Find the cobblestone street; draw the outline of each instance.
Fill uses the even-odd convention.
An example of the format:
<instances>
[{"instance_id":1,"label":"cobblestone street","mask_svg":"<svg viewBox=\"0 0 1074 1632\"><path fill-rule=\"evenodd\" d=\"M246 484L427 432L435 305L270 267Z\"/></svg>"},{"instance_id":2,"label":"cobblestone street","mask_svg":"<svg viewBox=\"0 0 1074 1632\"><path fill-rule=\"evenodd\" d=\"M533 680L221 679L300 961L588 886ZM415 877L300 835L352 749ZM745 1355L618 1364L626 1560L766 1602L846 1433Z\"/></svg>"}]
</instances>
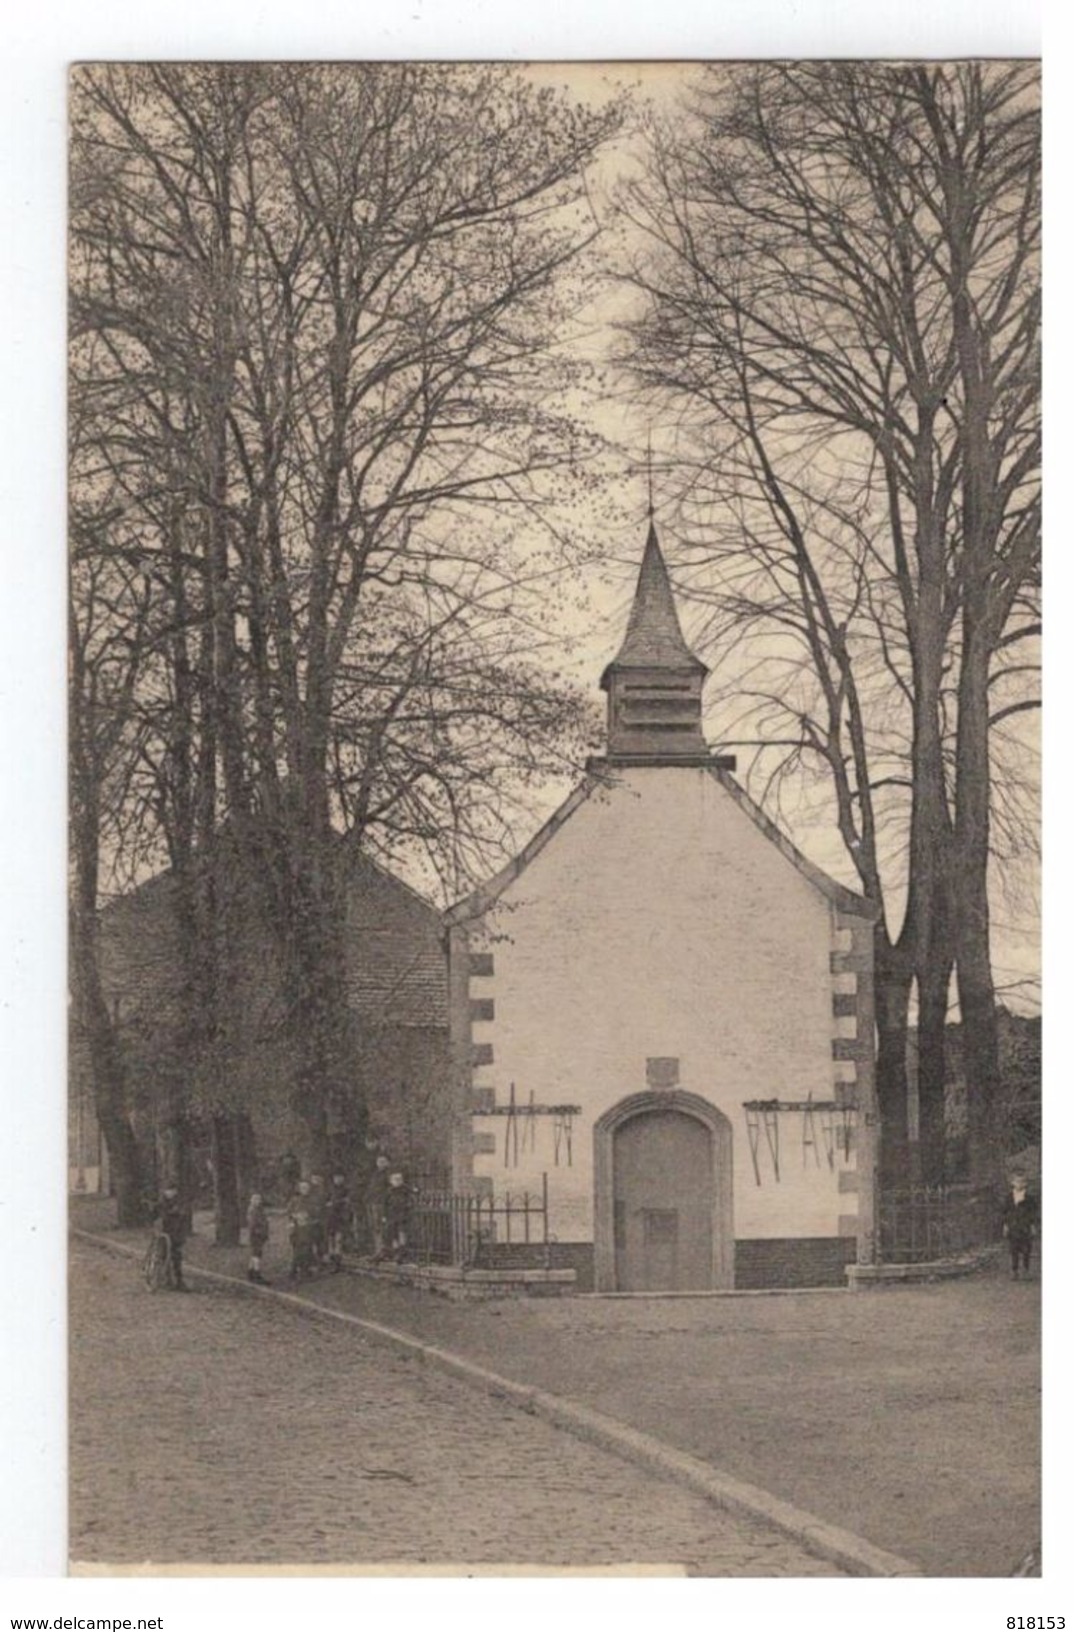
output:
<instances>
[{"instance_id":1,"label":"cobblestone street","mask_svg":"<svg viewBox=\"0 0 1074 1632\"><path fill-rule=\"evenodd\" d=\"M721 1512L703 1500L353 1332L324 1326L285 1306L202 1288L185 1298L143 1289L135 1260L117 1259L76 1242L71 1259L71 1460L70 1556L77 1561L259 1563L509 1563L575 1567L640 1563L682 1566L694 1574L726 1576L832 1575L840 1572L762 1526Z\"/></svg>"}]
</instances>

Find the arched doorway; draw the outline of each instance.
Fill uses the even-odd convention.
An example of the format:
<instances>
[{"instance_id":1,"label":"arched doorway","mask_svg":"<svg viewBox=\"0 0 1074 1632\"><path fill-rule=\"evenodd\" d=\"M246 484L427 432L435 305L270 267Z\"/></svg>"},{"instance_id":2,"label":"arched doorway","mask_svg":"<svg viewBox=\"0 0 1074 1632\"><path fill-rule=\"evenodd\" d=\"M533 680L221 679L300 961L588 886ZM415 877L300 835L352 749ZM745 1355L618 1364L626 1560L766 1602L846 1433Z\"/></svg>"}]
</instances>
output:
<instances>
[{"instance_id":1,"label":"arched doorway","mask_svg":"<svg viewBox=\"0 0 1074 1632\"><path fill-rule=\"evenodd\" d=\"M729 1288L733 1283L731 1128L726 1116L699 1096L681 1091L635 1094L605 1113L595 1127L595 1283L598 1290L639 1291L703 1290Z\"/></svg>"}]
</instances>

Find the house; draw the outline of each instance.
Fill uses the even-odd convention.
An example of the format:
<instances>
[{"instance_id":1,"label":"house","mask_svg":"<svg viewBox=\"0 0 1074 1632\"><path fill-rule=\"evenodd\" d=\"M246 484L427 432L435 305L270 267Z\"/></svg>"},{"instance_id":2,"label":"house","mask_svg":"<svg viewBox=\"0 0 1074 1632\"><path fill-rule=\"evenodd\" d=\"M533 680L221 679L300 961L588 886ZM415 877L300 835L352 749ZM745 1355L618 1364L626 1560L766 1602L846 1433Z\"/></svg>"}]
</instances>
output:
<instances>
[{"instance_id":1,"label":"house","mask_svg":"<svg viewBox=\"0 0 1074 1632\"><path fill-rule=\"evenodd\" d=\"M370 1124L383 1131L393 1153L417 1175L436 1175L443 1183L451 1146L450 1102L444 1088L448 1078L447 991L440 914L430 903L366 855L355 851L346 858L344 950L352 1104L366 1106ZM106 999L119 1028L134 1123L144 1149L151 1154L159 1143L169 1103L186 1105L193 1143L205 1145L205 1107L190 1102L188 1039L183 1038L177 887L166 871L108 905L101 916L100 961ZM293 1069L283 1011L286 995L275 939L253 892L241 886L236 868L236 887L220 910L227 947L220 998L227 1108L241 1115L253 1148L243 1157L246 1168L270 1177L284 1152L301 1148L291 1105ZM71 1039L71 1188L96 1188L102 1177L87 1060L77 1034ZM344 1150L342 1121L337 1128L337 1149Z\"/></svg>"},{"instance_id":2,"label":"house","mask_svg":"<svg viewBox=\"0 0 1074 1632\"><path fill-rule=\"evenodd\" d=\"M706 668L685 643L657 534L651 524L625 638L600 680L607 697L607 748L564 803L508 866L446 913L454 1096L453 1170L456 1187L501 1196L548 1191L554 1265L575 1267L580 1288L624 1292L845 1284L845 1265L875 1255L875 1110L871 912L863 899L820 872L781 834L734 780L733 761L712 755L701 733Z\"/></svg>"}]
</instances>

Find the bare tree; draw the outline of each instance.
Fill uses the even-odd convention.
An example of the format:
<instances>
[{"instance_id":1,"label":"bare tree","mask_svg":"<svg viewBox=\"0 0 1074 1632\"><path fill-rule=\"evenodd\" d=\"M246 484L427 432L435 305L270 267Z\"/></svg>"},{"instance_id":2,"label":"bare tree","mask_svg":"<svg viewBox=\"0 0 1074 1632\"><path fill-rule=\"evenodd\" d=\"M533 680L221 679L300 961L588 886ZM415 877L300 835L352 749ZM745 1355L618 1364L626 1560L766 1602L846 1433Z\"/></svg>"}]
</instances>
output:
<instances>
[{"instance_id":1,"label":"bare tree","mask_svg":"<svg viewBox=\"0 0 1074 1632\"><path fill-rule=\"evenodd\" d=\"M145 759L144 810L191 881L191 1029L205 1036L210 1099L225 1104L228 1049L220 1044L227 884L238 864L251 870L279 945L295 1056L293 1098L313 1152L323 1154L327 1108L346 1078L342 873L349 844L423 847L439 866L458 866L503 832L505 801L539 771L566 760L581 717L568 688L541 681L519 654L531 642L539 594L563 568L563 541L548 531L543 549L513 536L499 516L539 519L543 477L565 481L580 434L560 408L568 367L551 345L585 287L580 258L595 230L585 191L584 170L619 118L558 103L508 71L371 65L354 67L159 67L80 70L74 89L75 160L81 182L74 236L76 372L105 409L99 463L141 517L140 559L167 607L172 639L141 702L156 725Z\"/></svg>"},{"instance_id":2,"label":"bare tree","mask_svg":"<svg viewBox=\"0 0 1074 1632\"><path fill-rule=\"evenodd\" d=\"M1039 164L1036 72L1032 65L893 66L844 63L713 70L701 77L685 119L650 129L650 175L631 192L630 211L650 240L632 275L646 303L631 331L636 369L674 411L674 455L683 467L683 508L695 542L688 577L716 604L715 630L743 641L753 740L823 772L849 859L879 915L876 940L880 1088L888 1177L905 1172L905 1032L912 982L918 985L925 1176L943 1176L943 1040L953 968L965 1019L978 1175L991 1174L989 1121L998 1075L987 895L996 724L1037 703L1031 661L1014 655L1036 636L1039 559L1038 288Z\"/></svg>"},{"instance_id":3,"label":"bare tree","mask_svg":"<svg viewBox=\"0 0 1074 1632\"><path fill-rule=\"evenodd\" d=\"M99 883L104 846L115 840L136 748L131 732L132 700L144 654L149 600L139 575L98 557L93 542L109 519L99 508L77 507L72 518L73 561L70 612L68 710L71 898L69 916L73 1019L86 1050L92 1081L96 1118L108 1150L120 1224L140 1222L143 1203L142 1160L131 1119L125 1064L115 1021L102 980L98 923Z\"/></svg>"}]
</instances>

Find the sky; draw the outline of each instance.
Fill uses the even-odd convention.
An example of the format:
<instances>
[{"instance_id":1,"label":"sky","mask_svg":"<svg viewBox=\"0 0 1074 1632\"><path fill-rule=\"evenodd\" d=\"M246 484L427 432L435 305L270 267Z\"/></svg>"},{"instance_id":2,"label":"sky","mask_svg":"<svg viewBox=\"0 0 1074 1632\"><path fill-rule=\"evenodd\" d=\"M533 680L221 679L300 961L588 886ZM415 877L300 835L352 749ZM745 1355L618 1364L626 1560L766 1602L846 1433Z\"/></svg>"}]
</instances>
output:
<instances>
[{"instance_id":1,"label":"sky","mask_svg":"<svg viewBox=\"0 0 1074 1632\"><path fill-rule=\"evenodd\" d=\"M564 646L551 657L596 698L596 682L622 636L647 526L648 484L645 444L650 437L655 448L653 485L657 526L672 571L685 584L676 473L663 454L668 441L658 413L638 405L628 373L608 367L622 342L615 329L634 297L618 281L618 270L641 242L616 207L616 191L640 172L641 146L632 124L608 147L594 168L590 189L594 210L604 229L591 255L601 274L593 299L579 316L576 333L563 337L562 345L602 368L601 383L578 397L578 415L608 442L608 454L600 461L605 480L604 498L579 524L596 559L579 574L579 591L559 617ZM1029 844L993 869L992 902L994 965L1001 999L1020 1013L1037 1013L1040 1005L1040 900L1038 855ZM684 91L698 74L695 63L540 65L526 69L527 76L597 105L625 90L640 114L650 109L673 119ZM858 877L837 833L827 784L797 778L781 787L778 807L767 807L811 859L853 888ZM704 640L705 613L680 593L680 613L687 633L715 673L708 686L707 731L711 742L756 735L755 720L736 697L736 680L757 655L738 658ZM1031 812L1039 803L1039 718L1023 714L1004 727L1028 783L1024 801ZM739 774L756 798L763 796L775 757L739 751ZM889 868L892 931L897 932L903 902L902 867L896 860ZM537 826L564 796L566 786L557 780L533 813ZM952 985L952 1016L957 1018L957 999Z\"/></svg>"}]
</instances>

